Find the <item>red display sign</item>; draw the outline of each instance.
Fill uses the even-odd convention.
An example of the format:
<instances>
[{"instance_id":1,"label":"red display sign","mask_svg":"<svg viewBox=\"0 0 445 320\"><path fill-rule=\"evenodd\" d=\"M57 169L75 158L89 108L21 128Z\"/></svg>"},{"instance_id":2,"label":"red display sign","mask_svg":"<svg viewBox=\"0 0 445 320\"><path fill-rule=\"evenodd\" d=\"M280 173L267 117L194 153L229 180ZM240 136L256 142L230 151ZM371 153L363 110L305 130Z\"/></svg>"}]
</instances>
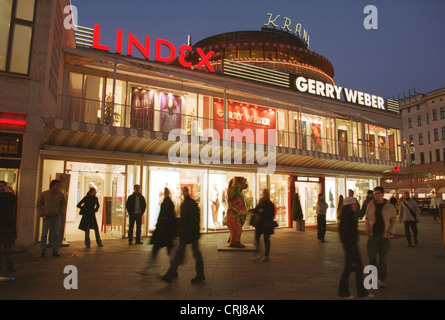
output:
<instances>
[{"instance_id":1,"label":"red display sign","mask_svg":"<svg viewBox=\"0 0 445 320\"><path fill-rule=\"evenodd\" d=\"M156 39L155 44L155 61L169 63L175 59L176 55L176 49L172 43L163 39ZM148 61L150 54L150 37L146 36L143 44L130 32L128 33L127 48L127 55L132 57L134 46ZM195 48L200 57L200 61L195 68L199 69L205 65L211 73L215 71L209 61L214 52L210 50L206 55L201 48ZM100 38L101 26L96 24L94 27L93 40L93 48L99 50L110 52L110 47L106 45L100 44ZM179 49L179 62L183 67L190 68L192 67L192 63L186 61L187 53L192 51L192 47L187 45L182 45ZM123 39L123 31L119 29L116 33L116 39L115 52L122 55ZM165 57L162 54L162 48L167 49L168 53Z\"/></svg>"},{"instance_id":2,"label":"red display sign","mask_svg":"<svg viewBox=\"0 0 445 320\"><path fill-rule=\"evenodd\" d=\"M239 138L233 135L231 136L231 140L236 141L242 141L252 143L256 143L264 141L264 144L270 144L275 145L277 141L269 141L268 130L269 129L273 130L275 136L276 122L276 111L270 108L253 105L245 104L238 102L229 102L228 107L228 113L226 116L226 121L228 121L228 129L232 129L232 133L237 129L246 134ZM224 121L224 100L220 99L215 99L213 111L214 113L214 127L219 133L221 138L223 137ZM265 132L263 138L256 135L261 132ZM247 131L244 130L251 130L253 136Z\"/></svg>"}]
</instances>

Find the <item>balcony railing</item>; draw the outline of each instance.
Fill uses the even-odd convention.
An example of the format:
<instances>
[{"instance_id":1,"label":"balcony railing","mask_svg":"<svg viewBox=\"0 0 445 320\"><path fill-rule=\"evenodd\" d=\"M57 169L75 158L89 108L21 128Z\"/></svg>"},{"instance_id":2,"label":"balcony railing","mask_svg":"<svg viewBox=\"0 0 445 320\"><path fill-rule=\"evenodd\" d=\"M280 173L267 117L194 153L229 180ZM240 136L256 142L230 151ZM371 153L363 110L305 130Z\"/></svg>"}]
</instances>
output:
<instances>
[{"instance_id":1,"label":"balcony railing","mask_svg":"<svg viewBox=\"0 0 445 320\"><path fill-rule=\"evenodd\" d=\"M298 130L292 131L274 129L269 133L266 127L253 124L244 124L184 114L175 113L171 114L151 108L137 107L116 103L111 102L67 96L62 96L60 113L61 119L89 123L96 123L111 126L133 128L152 131L169 133L172 129L181 128L185 134L209 138L224 138L223 129L231 129L231 140L265 144L338 155L383 160L400 161L400 153L397 148L393 149L377 146L373 143L361 140L357 142L343 141L323 137L316 134L301 134Z\"/></svg>"}]
</instances>

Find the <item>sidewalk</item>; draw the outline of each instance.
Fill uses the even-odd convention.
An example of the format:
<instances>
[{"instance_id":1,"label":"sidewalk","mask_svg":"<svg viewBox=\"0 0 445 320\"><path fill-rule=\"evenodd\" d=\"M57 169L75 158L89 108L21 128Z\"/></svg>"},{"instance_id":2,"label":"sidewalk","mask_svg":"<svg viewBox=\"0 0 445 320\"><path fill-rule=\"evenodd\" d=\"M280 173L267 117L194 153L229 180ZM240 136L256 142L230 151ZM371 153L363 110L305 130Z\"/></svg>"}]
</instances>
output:
<instances>
[{"instance_id":1,"label":"sidewalk","mask_svg":"<svg viewBox=\"0 0 445 320\"><path fill-rule=\"evenodd\" d=\"M85 248L82 241L70 242L69 247L60 248L61 257L52 257L50 248L46 258L40 258L39 245L35 245L24 252L14 255L15 271L7 276L13 276L15 280L0 282L0 300L65 300L69 299L90 300L256 300L338 300L337 289L343 267L344 256L337 232L327 231L325 244L316 240L316 229L307 229L304 233L288 229L278 229L271 238L272 247L269 262L251 261L255 253L238 251L218 251L218 247L226 244L229 233L203 234L199 240L204 260L206 281L199 284L191 284L190 280L195 276L194 263L190 245L187 249L185 264L180 267L178 279L169 284L158 279L157 275L166 273L169 263L165 248L160 250L156 265L144 277L133 271L143 268L151 251L151 245L129 245L126 239L106 240L103 248L97 247L93 241L90 249ZM445 254L442 242L440 224L427 215L419 224L419 245L408 249L405 237L392 239L388 262L387 288L372 291L376 300L420 300L445 299ZM76 266L78 273L78 289L65 290L64 281L69 274L64 272L64 268L69 265ZM368 263L366 255L366 236L361 235L359 244L364 265ZM254 232L248 231L242 234L242 243L253 245ZM351 294L356 295L354 274L350 279ZM397 234L403 234L403 224L398 223Z\"/></svg>"}]
</instances>

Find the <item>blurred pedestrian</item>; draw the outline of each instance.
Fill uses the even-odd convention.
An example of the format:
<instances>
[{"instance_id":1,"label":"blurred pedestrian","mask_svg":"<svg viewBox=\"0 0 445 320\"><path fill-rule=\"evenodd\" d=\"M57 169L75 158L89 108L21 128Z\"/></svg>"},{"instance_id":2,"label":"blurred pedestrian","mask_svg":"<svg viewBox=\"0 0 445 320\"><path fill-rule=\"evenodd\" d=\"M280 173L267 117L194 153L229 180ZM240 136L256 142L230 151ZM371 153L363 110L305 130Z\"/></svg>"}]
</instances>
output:
<instances>
[{"instance_id":1,"label":"blurred pedestrian","mask_svg":"<svg viewBox=\"0 0 445 320\"><path fill-rule=\"evenodd\" d=\"M349 290L349 278L351 273L355 271L357 293L358 297L366 297L371 298L374 296L365 289L363 281L363 266L361 257L358 246L358 217L356 213L358 205L356 199L352 197L346 197L344 200L342 209L340 213L339 233L345 256L344 267L341 277L338 289L338 295L347 299L354 299Z\"/></svg>"},{"instance_id":2,"label":"blurred pedestrian","mask_svg":"<svg viewBox=\"0 0 445 320\"><path fill-rule=\"evenodd\" d=\"M52 255L56 257L60 256L59 252L58 254L59 242L60 216L64 215L66 211L66 200L64 195L60 190L61 185L59 180L52 180L50 183L50 189L41 193L37 201L36 209L37 207L38 216L42 218L41 250L41 257L45 257L47 244L48 233L51 229L52 237L51 241L52 245Z\"/></svg>"},{"instance_id":3,"label":"blurred pedestrian","mask_svg":"<svg viewBox=\"0 0 445 320\"><path fill-rule=\"evenodd\" d=\"M184 199L180 207L180 215L181 215L179 227L179 235L180 241L173 260L166 274L160 277L163 281L170 282L177 277L177 269L182 262L184 257L186 245L191 243L194 258L195 260L196 276L190 281L193 283L198 283L205 280L203 258L199 248L200 228L200 210L198 205L195 200L190 197L188 187L183 187L182 191Z\"/></svg>"},{"instance_id":4,"label":"blurred pedestrian","mask_svg":"<svg viewBox=\"0 0 445 320\"><path fill-rule=\"evenodd\" d=\"M429 208L433 214L433 218L435 222L439 214L439 210L440 200L437 196L434 191L432 191L432 195Z\"/></svg>"},{"instance_id":5,"label":"blurred pedestrian","mask_svg":"<svg viewBox=\"0 0 445 320\"><path fill-rule=\"evenodd\" d=\"M135 244L142 244L141 235L142 217L146 209L146 202L144 196L140 192L140 185L136 184L134 187L134 191L128 198L126 202L126 210L128 211L129 219L128 240L131 246L133 239L133 235L134 225L136 222L136 239Z\"/></svg>"},{"instance_id":6,"label":"blurred pedestrian","mask_svg":"<svg viewBox=\"0 0 445 320\"><path fill-rule=\"evenodd\" d=\"M270 198L269 189L263 189L262 197L257 205L254 210L254 213L258 215L258 223L256 228L255 226L255 245L258 251L259 249L259 243L261 235L263 235L265 250L263 261L268 263L269 259L270 249L271 246L270 237L274 232L274 227L276 226L274 222L275 211L275 207Z\"/></svg>"},{"instance_id":7,"label":"blurred pedestrian","mask_svg":"<svg viewBox=\"0 0 445 320\"><path fill-rule=\"evenodd\" d=\"M15 239L17 238L16 226L17 212L17 197L13 194L9 192L6 181L1 180L0 183L0 270L3 270L3 266L5 267L7 272L13 271L13 261L10 256L11 251L13 247Z\"/></svg>"},{"instance_id":8,"label":"blurred pedestrian","mask_svg":"<svg viewBox=\"0 0 445 320\"><path fill-rule=\"evenodd\" d=\"M384 191L383 187L379 186L374 189L374 199L370 201L366 209L365 226L365 231L368 236L367 247L369 263L377 267L379 286L382 288L386 287L387 267L387 257L390 247L390 239L392 239L396 229L396 222L397 214L394 206L390 204L388 200L383 198Z\"/></svg>"},{"instance_id":9,"label":"blurred pedestrian","mask_svg":"<svg viewBox=\"0 0 445 320\"><path fill-rule=\"evenodd\" d=\"M81 209L79 213L82 217L79 225L79 229L85 231L85 246L90 249L90 229L94 229L95 233L96 242L99 247L103 246L101 239L97 222L95 214L99 209L100 205L97 197L95 188L90 188L88 192L84 198L76 206Z\"/></svg>"},{"instance_id":10,"label":"blurred pedestrian","mask_svg":"<svg viewBox=\"0 0 445 320\"><path fill-rule=\"evenodd\" d=\"M417 224L420 220L420 216L421 210L415 200L411 198L409 192L404 192L403 197L400 202L399 219L400 223L402 220L404 223L405 233L408 243L408 247L412 247L411 234L411 229L413 233L414 244L418 244L418 231Z\"/></svg>"},{"instance_id":11,"label":"blurred pedestrian","mask_svg":"<svg viewBox=\"0 0 445 320\"><path fill-rule=\"evenodd\" d=\"M367 194L365 201L364 200L361 210L360 208L360 213L359 218L362 219L363 219L366 213L366 208L370 201L374 199L374 192L373 190L369 190L368 189Z\"/></svg>"},{"instance_id":12,"label":"blurred pedestrian","mask_svg":"<svg viewBox=\"0 0 445 320\"><path fill-rule=\"evenodd\" d=\"M323 193L318 194L318 200L316 204L317 224L317 237L321 242L325 242L326 226L326 213L329 206L325 200L325 197Z\"/></svg>"}]
</instances>

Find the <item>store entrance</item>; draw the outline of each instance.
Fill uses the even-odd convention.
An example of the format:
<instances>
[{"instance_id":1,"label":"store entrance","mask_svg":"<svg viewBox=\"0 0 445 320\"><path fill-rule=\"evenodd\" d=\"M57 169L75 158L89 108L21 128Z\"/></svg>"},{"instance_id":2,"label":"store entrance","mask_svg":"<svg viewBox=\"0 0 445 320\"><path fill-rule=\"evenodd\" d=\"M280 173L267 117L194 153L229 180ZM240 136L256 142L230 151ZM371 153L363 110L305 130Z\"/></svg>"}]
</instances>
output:
<instances>
[{"instance_id":1,"label":"store entrance","mask_svg":"<svg viewBox=\"0 0 445 320\"><path fill-rule=\"evenodd\" d=\"M316 182L305 182L295 181L295 193L298 193L300 197L300 201L302 208L304 219L307 224L316 224L316 204L318 199L318 195L321 191L320 183Z\"/></svg>"},{"instance_id":2,"label":"store entrance","mask_svg":"<svg viewBox=\"0 0 445 320\"><path fill-rule=\"evenodd\" d=\"M124 231L124 224L125 214L124 209L125 189L125 166L67 162L66 174L70 174L70 185L69 189L65 231L67 241L75 241L84 240L85 232L78 229L81 218L77 204L87 193L91 187L96 188L96 193L100 206L99 210L96 214L96 217L102 239L113 238L122 238ZM94 235L91 230L90 236L94 242Z\"/></svg>"}]
</instances>

